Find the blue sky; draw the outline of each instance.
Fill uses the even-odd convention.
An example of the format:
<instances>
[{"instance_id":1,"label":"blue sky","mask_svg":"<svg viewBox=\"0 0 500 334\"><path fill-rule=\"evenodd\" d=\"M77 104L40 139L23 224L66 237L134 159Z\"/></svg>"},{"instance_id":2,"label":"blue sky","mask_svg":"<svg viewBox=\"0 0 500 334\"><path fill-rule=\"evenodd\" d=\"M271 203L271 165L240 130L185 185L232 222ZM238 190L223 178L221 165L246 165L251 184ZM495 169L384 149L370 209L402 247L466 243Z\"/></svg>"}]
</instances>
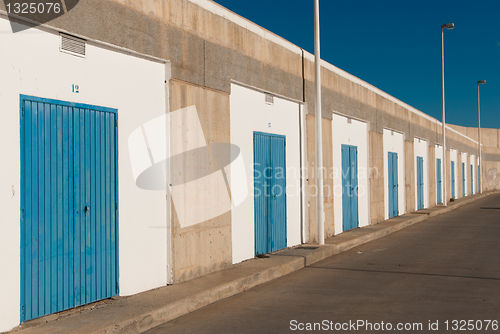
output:
<instances>
[{"instance_id":1,"label":"blue sky","mask_svg":"<svg viewBox=\"0 0 500 334\"><path fill-rule=\"evenodd\" d=\"M487 80L486 85L481 85L481 127L500 127L500 0L494 0L348 0L320 0L321 54L323 59L430 115L441 121L441 25L450 22L455 23L455 30L445 30L445 64L446 122L466 126L477 126L477 80ZM220 4L312 53L314 49L313 0L255 0L249 1L215 0Z\"/></svg>"}]
</instances>

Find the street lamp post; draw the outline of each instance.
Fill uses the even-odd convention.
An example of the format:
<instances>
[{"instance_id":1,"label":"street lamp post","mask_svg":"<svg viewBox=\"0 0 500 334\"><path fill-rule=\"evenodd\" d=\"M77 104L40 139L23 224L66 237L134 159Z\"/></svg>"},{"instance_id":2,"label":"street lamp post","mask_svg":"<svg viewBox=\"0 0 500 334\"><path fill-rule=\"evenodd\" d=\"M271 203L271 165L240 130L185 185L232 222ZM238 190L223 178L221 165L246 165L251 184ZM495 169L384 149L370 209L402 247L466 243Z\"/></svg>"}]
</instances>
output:
<instances>
[{"instance_id":1,"label":"street lamp post","mask_svg":"<svg viewBox=\"0 0 500 334\"><path fill-rule=\"evenodd\" d=\"M324 207L323 198L323 173L322 168L323 164L322 149L322 123L321 125L322 118L321 95L321 75L320 52L319 9L319 0L314 0L314 23L315 55L315 85L316 89L315 112L316 151L316 185L317 189L316 204L316 212L317 238L318 244L324 244L324 212L323 205Z\"/></svg>"},{"instance_id":2,"label":"street lamp post","mask_svg":"<svg viewBox=\"0 0 500 334\"><path fill-rule=\"evenodd\" d=\"M487 80L481 80L477 82L478 92L478 152L479 160L478 181L479 181L478 188L478 192L482 194L482 172L481 141L481 136L480 115L480 90L479 88L480 84L485 84Z\"/></svg>"},{"instance_id":3,"label":"street lamp post","mask_svg":"<svg viewBox=\"0 0 500 334\"><path fill-rule=\"evenodd\" d=\"M446 165L447 167L446 160L446 144L445 121L445 100L444 77L444 30L445 28L449 30L454 28L454 23L448 23L441 26L442 48L442 123L443 145L443 157L444 165L443 172L444 186L444 190L443 205L446 206L447 204L447 184Z\"/></svg>"}]
</instances>

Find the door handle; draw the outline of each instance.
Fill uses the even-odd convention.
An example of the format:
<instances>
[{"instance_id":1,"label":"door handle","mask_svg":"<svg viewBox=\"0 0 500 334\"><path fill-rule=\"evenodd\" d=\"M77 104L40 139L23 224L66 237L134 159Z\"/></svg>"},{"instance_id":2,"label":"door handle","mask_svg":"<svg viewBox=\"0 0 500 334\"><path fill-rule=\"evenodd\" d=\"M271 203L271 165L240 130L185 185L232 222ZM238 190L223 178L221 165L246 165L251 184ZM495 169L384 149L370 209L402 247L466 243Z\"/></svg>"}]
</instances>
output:
<instances>
[{"instance_id":1,"label":"door handle","mask_svg":"<svg viewBox=\"0 0 500 334\"><path fill-rule=\"evenodd\" d=\"M84 210L86 214L90 211L90 207L88 206L89 205L85 206Z\"/></svg>"}]
</instances>

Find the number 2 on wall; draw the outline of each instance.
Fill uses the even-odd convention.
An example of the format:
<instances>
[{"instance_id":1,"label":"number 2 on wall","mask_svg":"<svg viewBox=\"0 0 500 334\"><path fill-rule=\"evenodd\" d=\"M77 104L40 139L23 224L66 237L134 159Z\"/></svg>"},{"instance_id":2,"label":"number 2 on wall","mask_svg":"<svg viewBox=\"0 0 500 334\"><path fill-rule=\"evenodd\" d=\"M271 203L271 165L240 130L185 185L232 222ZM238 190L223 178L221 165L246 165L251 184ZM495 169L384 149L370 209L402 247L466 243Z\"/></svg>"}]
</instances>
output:
<instances>
[{"instance_id":1,"label":"number 2 on wall","mask_svg":"<svg viewBox=\"0 0 500 334\"><path fill-rule=\"evenodd\" d=\"M79 93L79 85L77 85L73 84L72 87L72 92L75 93Z\"/></svg>"}]
</instances>

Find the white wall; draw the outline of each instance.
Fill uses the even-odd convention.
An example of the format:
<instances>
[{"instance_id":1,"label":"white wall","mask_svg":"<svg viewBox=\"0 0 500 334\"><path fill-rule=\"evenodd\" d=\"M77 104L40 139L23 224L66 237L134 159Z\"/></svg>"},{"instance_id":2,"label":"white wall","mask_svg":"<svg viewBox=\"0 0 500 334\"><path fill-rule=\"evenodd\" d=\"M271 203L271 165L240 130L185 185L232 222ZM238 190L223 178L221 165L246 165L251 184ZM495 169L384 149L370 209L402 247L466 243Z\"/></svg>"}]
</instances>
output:
<instances>
[{"instance_id":1,"label":"white wall","mask_svg":"<svg viewBox=\"0 0 500 334\"><path fill-rule=\"evenodd\" d=\"M444 202L444 173L443 169L446 163L443 158L443 149L442 145L437 145L436 143L435 148L435 155L436 161L437 161L437 159L441 159L441 181L442 179L441 186L441 191L442 199ZM437 188L437 172L436 173L436 177L434 180L430 180L431 182L435 182ZM437 201L437 189L436 187L436 203ZM437 170L437 162L435 163L436 167L436 172ZM451 194L446 194L449 195Z\"/></svg>"},{"instance_id":2,"label":"white wall","mask_svg":"<svg viewBox=\"0 0 500 334\"><path fill-rule=\"evenodd\" d=\"M454 193L455 191L455 197L453 198L458 198L458 182L462 182L459 180L458 173L458 168L461 168L461 166L458 166L458 151L454 149L450 149L450 175L449 177L451 181L451 161L453 161L455 166L454 170L455 182ZM448 194L447 194L450 198L452 197L452 193ZM451 188L451 184L450 182L450 186Z\"/></svg>"},{"instance_id":3,"label":"white wall","mask_svg":"<svg viewBox=\"0 0 500 334\"><path fill-rule=\"evenodd\" d=\"M398 154L398 211L399 215L406 213L405 178L405 170L404 165L405 161L404 148L404 134L384 128L383 133L384 168L384 204L385 219L389 218L388 204L389 206L388 197L388 152L394 152Z\"/></svg>"},{"instance_id":4,"label":"white wall","mask_svg":"<svg viewBox=\"0 0 500 334\"><path fill-rule=\"evenodd\" d=\"M60 34L32 28L12 35L10 23L0 15L0 109L2 113L0 155L4 157L0 182L0 265L2 272L0 281L0 331L7 330L19 324L20 316L20 130L19 109L20 94L109 107L118 109L119 121L119 256L119 277L121 294L126 295L166 285L166 191L145 191L136 187L131 171L127 146L128 135L141 124L165 112L165 64L146 60L106 49L87 43L87 57L83 58L59 52ZM72 93L72 84L80 85L80 94Z\"/></svg>"},{"instance_id":5,"label":"white wall","mask_svg":"<svg viewBox=\"0 0 500 334\"><path fill-rule=\"evenodd\" d=\"M415 208L417 208L418 201L417 190L417 157L423 157L423 179L424 185L423 189L424 193L423 195L424 199L424 208L429 207L429 171L428 148L428 141L418 138L414 138L414 174L415 204Z\"/></svg>"},{"instance_id":6,"label":"white wall","mask_svg":"<svg viewBox=\"0 0 500 334\"><path fill-rule=\"evenodd\" d=\"M461 155L461 162L464 163L465 167L464 169L465 183L465 196L466 196L470 195L468 182L469 182L470 177L468 168L470 168L469 165L468 155L466 152L462 152ZM462 165L460 165L459 167L461 171L462 169ZM460 179L461 185L462 183L462 179Z\"/></svg>"},{"instance_id":7,"label":"white wall","mask_svg":"<svg viewBox=\"0 0 500 334\"><path fill-rule=\"evenodd\" d=\"M342 191L342 183L341 148L342 144L356 146L358 153L358 207L359 227L361 227L369 225L369 192L368 137L368 124L364 122L353 119L348 124L348 118L334 113L332 118L333 154L333 166L334 203L334 212L335 234L343 232Z\"/></svg>"},{"instance_id":8,"label":"white wall","mask_svg":"<svg viewBox=\"0 0 500 334\"><path fill-rule=\"evenodd\" d=\"M476 186L477 188L477 175L476 171L477 165L475 155L470 155L470 160L468 168L469 169L468 173L470 177L470 170L472 165L472 189L471 194L473 194L477 193Z\"/></svg>"},{"instance_id":9,"label":"white wall","mask_svg":"<svg viewBox=\"0 0 500 334\"><path fill-rule=\"evenodd\" d=\"M249 193L245 200L232 210L232 248L233 263L237 263L254 257L255 248L254 243L254 202L253 149L253 131L277 134L286 136L286 163L287 173L286 177L287 191L287 247L300 244L301 240L300 207L300 178L299 103L280 98L274 96L274 105L265 104L265 93L232 83L231 87L230 104L230 121L231 143L239 146L245 164ZM231 178L231 185L238 181Z\"/></svg>"}]
</instances>

